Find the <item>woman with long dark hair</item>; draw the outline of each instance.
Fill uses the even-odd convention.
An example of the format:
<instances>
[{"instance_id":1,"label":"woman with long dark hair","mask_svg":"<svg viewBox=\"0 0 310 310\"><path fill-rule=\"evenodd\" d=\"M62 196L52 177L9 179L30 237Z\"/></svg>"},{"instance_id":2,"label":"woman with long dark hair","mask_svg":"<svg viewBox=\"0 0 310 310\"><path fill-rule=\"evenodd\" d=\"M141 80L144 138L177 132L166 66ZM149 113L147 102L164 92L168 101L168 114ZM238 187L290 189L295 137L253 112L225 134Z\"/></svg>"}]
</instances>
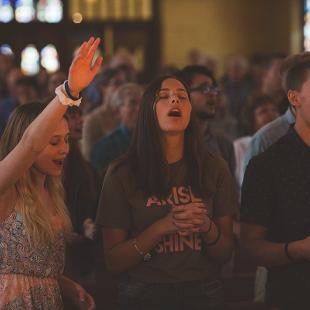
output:
<instances>
[{"instance_id":1,"label":"woman with long dark hair","mask_svg":"<svg viewBox=\"0 0 310 310\"><path fill-rule=\"evenodd\" d=\"M39 103L31 103L18 107L12 114L1 138L0 149L0 309L63 309L62 295L72 301L78 309L94 309L93 299L76 283L62 275L64 263L65 236L71 232L71 224L64 201L64 194L61 178L63 164L69 150L68 142L69 136L68 124L64 116L69 105L79 105L80 101L79 94L93 79L101 64L102 58L98 57L94 65L90 65L100 41L92 38L87 42L83 43L71 65L67 83L56 88L56 97L46 106Z\"/></svg>"},{"instance_id":2,"label":"woman with long dark hair","mask_svg":"<svg viewBox=\"0 0 310 310\"><path fill-rule=\"evenodd\" d=\"M184 82L175 76L168 76L156 80L148 86L143 96L137 124L129 151L124 157L111 165L104 180L97 218L97 223L103 226L103 235L104 249L107 267L111 270L122 274L119 290L119 300L121 309L223 309L223 295L219 275L220 266L229 259L233 249L232 216L235 210L236 197L231 176L225 162L219 158L202 149L196 127L188 90Z\"/></svg>"}]
</instances>

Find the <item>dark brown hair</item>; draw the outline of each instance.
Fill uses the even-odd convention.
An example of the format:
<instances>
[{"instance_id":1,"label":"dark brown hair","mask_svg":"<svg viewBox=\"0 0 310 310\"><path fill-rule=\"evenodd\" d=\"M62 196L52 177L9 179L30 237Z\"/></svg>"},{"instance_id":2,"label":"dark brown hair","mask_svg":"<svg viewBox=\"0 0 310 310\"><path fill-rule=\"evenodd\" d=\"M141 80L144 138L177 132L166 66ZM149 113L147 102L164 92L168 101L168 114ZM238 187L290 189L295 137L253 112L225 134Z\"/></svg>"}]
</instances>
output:
<instances>
[{"instance_id":1,"label":"dark brown hair","mask_svg":"<svg viewBox=\"0 0 310 310\"><path fill-rule=\"evenodd\" d=\"M256 131L255 124L255 113L257 109L267 104L273 104L276 109L276 104L273 98L269 96L265 95L258 95L251 98L250 99L249 103L246 107L245 105L245 110L244 114L247 115L249 132L252 136Z\"/></svg>"},{"instance_id":2,"label":"dark brown hair","mask_svg":"<svg viewBox=\"0 0 310 310\"><path fill-rule=\"evenodd\" d=\"M134 176L138 185L146 196L156 196L162 198L166 198L170 192L169 176L168 165L163 151L161 139L161 133L153 107L160 89L163 81L170 78L178 80L184 85L189 96L189 89L186 83L178 77L174 76L164 76L153 81L146 89L142 98L139 114L131 145L127 154L113 167L117 167L122 163L128 163L134 172ZM199 133L198 134L194 113L191 113L190 121L188 126L185 131L184 140L184 153L183 158L187 168L187 179L194 192L204 197L202 189L202 181L201 156L202 152L200 149L201 145Z\"/></svg>"},{"instance_id":3,"label":"dark brown hair","mask_svg":"<svg viewBox=\"0 0 310 310\"><path fill-rule=\"evenodd\" d=\"M282 86L286 94L290 90L295 90L299 91L301 88L303 83L306 81L310 67L310 52L301 53L287 57L283 63L280 70L282 81Z\"/></svg>"}]
</instances>

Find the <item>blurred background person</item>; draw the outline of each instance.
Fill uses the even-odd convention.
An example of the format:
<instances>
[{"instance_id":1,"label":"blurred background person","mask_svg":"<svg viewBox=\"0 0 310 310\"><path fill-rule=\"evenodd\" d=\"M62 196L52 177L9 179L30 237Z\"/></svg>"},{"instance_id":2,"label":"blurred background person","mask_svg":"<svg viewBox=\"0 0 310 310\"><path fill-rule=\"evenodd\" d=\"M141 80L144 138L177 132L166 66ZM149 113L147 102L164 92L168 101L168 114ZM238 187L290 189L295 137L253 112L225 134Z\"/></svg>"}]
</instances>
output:
<instances>
[{"instance_id":1,"label":"blurred background person","mask_svg":"<svg viewBox=\"0 0 310 310\"><path fill-rule=\"evenodd\" d=\"M119 126L110 133L99 140L94 146L91 153L91 163L100 175L105 171L110 162L122 155L127 151L131 140L132 133L136 125L140 103L143 91L142 87L137 84L131 83L126 83L116 90L111 99L111 105L119 116Z\"/></svg>"},{"instance_id":2,"label":"blurred background person","mask_svg":"<svg viewBox=\"0 0 310 310\"><path fill-rule=\"evenodd\" d=\"M240 128L239 129L242 134L244 129L240 120L240 112L243 106L245 105L248 98L252 93L253 89L253 82L249 74L249 68L247 59L244 56L238 55L229 58L226 65L226 70L224 75L221 80L223 91L227 98L227 104L230 112L237 120Z\"/></svg>"},{"instance_id":3,"label":"blurred background person","mask_svg":"<svg viewBox=\"0 0 310 310\"><path fill-rule=\"evenodd\" d=\"M73 232L70 236L66 253L65 269L64 274L78 282L93 296L95 296L96 290L95 273L96 249L94 240L95 234L95 227L94 220L96 212L100 187L99 181L94 170L84 159L80 151L78 143L82 136L83 122L81 109L78 107L69 107L65 115L68 122L70 138L69 142L70 148L65 162L63 175L65 194L65 202L68 209L73 228Z\"/></svg>"},{"instance_id":4,"label":"blurred background person","mask_svg":"<svg viewBox=\"0 0 310 310\"><path fill-rule=\"evenodd\" d=\"M47 97L48 97L52 96L55 91L56 87L64 82L66 78L66 76L64 72L60 70L57 71L49 75L48 79L47 88Z\"/></svg>"},{"instance_id":5,"label":"blurred background person","mask_svg":"<svg viewBox=\"0 0 310 310\"><path fill-rule=\"evenodd\" d=\"M262 80L262 87L261 92L265 95L272 97L276 104L281 115L284 114L289 106L289 103L287 97L284 92L281 83L280 69L283 62L286 57L286 55L282 53L276 53L269 56L268 66L265 74Z\"/></svg>"},{"instance_id":6,"label":"blurred background person","mask_svg":"<svg viewBox=\"0 0 310 310\"><path fill-rule=\"evenodd\" d=\"M39 96L35 83L34 79L30 77L26 77L22 75L21 71L18 69L13 69L10 73L7 79L9 88L9 95L0 101L0 137L9 117L15 108L21 105L23 105L37 100Z\"/></svg>"},{"instance_id":7,"label":"blurred background person","mask_svg":"<svg viewBox=\"0 0 310 310\"><path fill-rule=\"evenodd\" d=\"M0 52L0 100L4 98L9 95L7 84L7 77L10 71L13 69L14 65L14 54L6 54L1 51Z\"/></svg>"},{"instance_id":8,"label":"blurred background person","mask_svg":"<svg viewBox=\"0 0 310 310\"><path fill-rule=\"evenodd\" d=\"M217 109L219 90L215 79L211 71L206 68L206 67L198 65L190 65L192 66L187 66L180 71L179 76L187 82L190 87L191 102L193 106L193 110L197 117L199 126L203 137L203 141L208 150L212 153L219 155L226 160L232 174L234 174L235 166L234 150L232 142L222 133L213 131L210 125L209 121L215 117Z\"/></svg>"},{"instance_id":9,"label":"blurred background person","mask_svg":"<svg viewBox=\"0 0 310 310\"><path fill-rule=\"evenodd\" d=\"M247 108L248 130L249 134L245 136L241 137L237 139L233 142L234 146L236 164L235 177L240 190L243 178L242 170L241 168L246 150L251 140L251 136L258 130L267 124L274 120L280 115L277 106L272 97L264 96L253 97Z\"/></svg>"},{"instance_id":10,"label":"blurred background person","mask_svg":"<svg viewBox=\"0 0 310 310\"><path fill-rule=\"evenodd\" d=\"M83 133L81 143L83 157L89 162L91 152L94 145L99 139L103 137L110 131L117 127L119 120L117 115L111 106L111 98L113 94L122 84L126 82L126 77L124 73L120 70L116 69L106 69L98 76L97 81L98 82L97 86L101 93L102 100L100 106L94 109L92 112L85 116L84 123Z\"/></svg>"}]
</instances>

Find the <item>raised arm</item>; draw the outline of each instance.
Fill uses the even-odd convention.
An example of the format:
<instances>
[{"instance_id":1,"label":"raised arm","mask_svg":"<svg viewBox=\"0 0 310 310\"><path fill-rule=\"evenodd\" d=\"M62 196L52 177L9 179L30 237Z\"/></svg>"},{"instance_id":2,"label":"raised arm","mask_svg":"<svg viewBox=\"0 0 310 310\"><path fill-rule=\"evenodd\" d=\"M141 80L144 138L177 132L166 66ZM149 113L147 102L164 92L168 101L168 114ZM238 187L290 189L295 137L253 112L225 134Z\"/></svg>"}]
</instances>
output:
<instances>
[{"instance_id":1,"label":"raised arm","mask_svg":"<svg viewBox=\"0 0 310 310\"><path fill-rule=\"evenodd\" d=\"M47 145L49 140L67 109L67 106L61 104L57 96L47 106L44 110L29 126L24 133L20 141L12 151L4 158L0 162L0 197L8 189L15 184L18 179L31 167L37 157L44 149ZM98 57L94 65L91 65L95 52L100 42L100 39L90 38L89 42L84 42L81 46L69 69L68 83L70 91L73 96L77 96L91 82L98 71L102 61L102 57Z\"/></svg>"}]
</instances>

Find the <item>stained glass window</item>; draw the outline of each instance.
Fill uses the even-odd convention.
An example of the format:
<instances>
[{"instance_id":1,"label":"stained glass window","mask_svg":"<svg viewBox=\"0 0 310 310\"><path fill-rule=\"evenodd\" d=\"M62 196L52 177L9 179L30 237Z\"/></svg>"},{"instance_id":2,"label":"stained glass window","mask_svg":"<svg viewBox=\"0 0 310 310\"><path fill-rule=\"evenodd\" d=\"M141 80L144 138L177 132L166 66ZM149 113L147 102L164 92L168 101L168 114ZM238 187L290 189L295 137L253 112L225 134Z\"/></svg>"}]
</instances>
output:
<instances>
[{"instance_id":1,"label":"stained glass window","mask_svg":"<svg viewBox=\"0 0 310 310\"><path fill-rule=\"evenodd\" d=\"M15 20L20 23L28 23L36 19L42 22L52 23L56 23L60 22L63 18L63 1L59 0L4 0L0 0L0 22L7 23L12 21L15 15Z\"/></svg>"},{"instance_id":2,"label":"stained glass window","mask_svg":"<svg viewBox=\"0 0 310 310\"><path fill-rule=\"evenodd\" d=\"M10 45L6 44L2 44L1 46L0 44L0 54L8 55L12 55L14 54L12 49Z\"/></svg>"},{"instance_id":3,"label":"stained glass window","mask_svg":"<svg viewBox=\"0 0 310 310\"><path fill-rule=\"evenodd\" d=\"M17 22L23 23L27 23L32 21L35 17L35 10L33 2L33 0L16 0L15 5L15 18Z\"/></svg>"},{"instance_id":4,"label":"stained glass window","mask_svg":"<svg viewBox=\"0 0 310 310\"><path fill-rule=\"evenodd\" d=\"M37 19L42 22L55 23L56 23L60 22L63 18L63 8L62 1L58 0L39 0L37 4Z\"/></svg>"},{"instance_id":5,"label":"stained glass window","mask_svg":"<svg viewBox=\"0 0 310 310\"><path fill-rule=\"evenodd\" d=\"M21 58L21 68L25 75L34 75L38 73L40 68L39 61L39 55L38 51L34 45L29 45L22 51Z\"/></svg>"},{"instance_id":6,"label":"stained glass window","mask_svg":"<svg viewBox=\"0 0 310 310\"><path fill-rule=\"evenodd\" d=\"M10 0L0 0L0 22L7 23L13 20L14 16L14 12L10 2Z\"/></svg>"},{"instance_id":7,"label":"stained glass window","mask_svg":"<svg viewBox=\"0 0 310 310\"><path fill-rule=\"evenodd\" d=\"M41 54L41 65L50 73L56 72L60 67L58 55L57 51L54 45L50 44L48 45L42 49Z\"/></svg>"}]
</instances>

